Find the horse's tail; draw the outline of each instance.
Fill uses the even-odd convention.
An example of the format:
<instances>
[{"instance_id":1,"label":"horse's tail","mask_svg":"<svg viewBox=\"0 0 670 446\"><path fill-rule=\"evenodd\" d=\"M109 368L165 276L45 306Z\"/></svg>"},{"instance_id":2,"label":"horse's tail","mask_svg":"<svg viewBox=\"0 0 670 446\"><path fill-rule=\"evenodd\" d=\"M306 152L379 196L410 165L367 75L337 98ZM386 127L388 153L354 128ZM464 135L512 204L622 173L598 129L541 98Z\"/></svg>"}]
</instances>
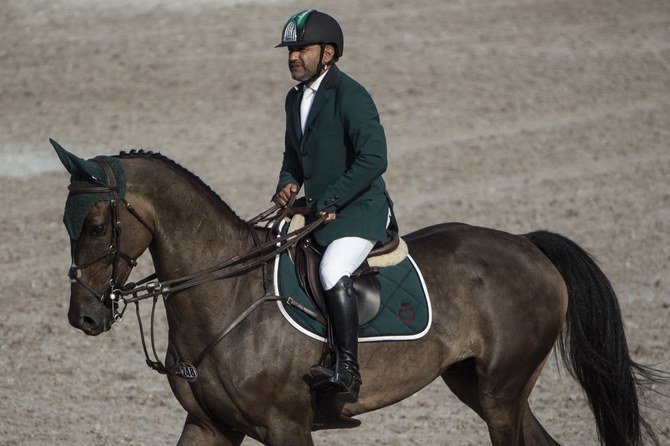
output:
<instances>
[{"instance_id":1,"label":"horse's tail","mask_svg":"<svg viewBox=\"0 0 670 446\"><path fill-rule=\"evenodd\" d=\"M573 241L561 235L545 231L537 231L526 235L554 264L560 272L566 284L569 296L566 325L558 342L558 349L568 371L582 386L595 417L600 441L603 445L641 446L645 434L652 443L657 445L658 441L651 427L639 410L638 388L663 379L660 372L636 363L630 358L618 301L610 282L591 256Z\"/></svg>"}]
</instances>

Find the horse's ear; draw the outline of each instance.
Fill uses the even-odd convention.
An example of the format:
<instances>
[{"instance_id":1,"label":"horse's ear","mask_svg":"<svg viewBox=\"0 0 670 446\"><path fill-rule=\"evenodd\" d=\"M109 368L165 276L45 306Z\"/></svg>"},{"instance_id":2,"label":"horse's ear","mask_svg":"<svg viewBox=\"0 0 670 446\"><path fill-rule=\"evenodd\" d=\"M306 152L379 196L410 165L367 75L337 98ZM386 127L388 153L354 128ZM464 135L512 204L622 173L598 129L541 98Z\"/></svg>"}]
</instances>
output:
<instances>
[{"instance_id":1,"label":"horse's ear","mask_svg":"<svg viewBox=\"0 0 670 446\"><path fill-rule=\"evenodd\" d=\"M97 163L89 160L85 160L72 154L66 150L58 143L54 140L50 138L49 140L56 152L60 160L71 176L77 179L92 182L99 182L104 181L105 175L103 168Z\"/></svg>"}]
</instances>

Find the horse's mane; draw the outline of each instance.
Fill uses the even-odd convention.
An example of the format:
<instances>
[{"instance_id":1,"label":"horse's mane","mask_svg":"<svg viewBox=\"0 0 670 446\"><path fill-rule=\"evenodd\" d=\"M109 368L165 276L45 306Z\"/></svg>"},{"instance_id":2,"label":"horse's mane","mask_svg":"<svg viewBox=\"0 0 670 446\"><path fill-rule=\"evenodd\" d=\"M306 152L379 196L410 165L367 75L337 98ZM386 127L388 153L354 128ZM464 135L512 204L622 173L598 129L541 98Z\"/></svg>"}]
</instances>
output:
<instances>
[{"instance_id":1,"label":"horse's mane","mask_svg":"<svg viewBox=\"0 0 670 446\"><path fill-rule=\"evenodd\" d=\"M182 174L187 178L202 187L209 196L224 207L233 215L238 219L242 220L228 204L199 177L173 160L158 152L148 151L141 149L129 149L129 151L121 151L117 157L122 159L127 158L142 158L156 160L163 162L176 170Z\"/></svg>"}]
</instances>

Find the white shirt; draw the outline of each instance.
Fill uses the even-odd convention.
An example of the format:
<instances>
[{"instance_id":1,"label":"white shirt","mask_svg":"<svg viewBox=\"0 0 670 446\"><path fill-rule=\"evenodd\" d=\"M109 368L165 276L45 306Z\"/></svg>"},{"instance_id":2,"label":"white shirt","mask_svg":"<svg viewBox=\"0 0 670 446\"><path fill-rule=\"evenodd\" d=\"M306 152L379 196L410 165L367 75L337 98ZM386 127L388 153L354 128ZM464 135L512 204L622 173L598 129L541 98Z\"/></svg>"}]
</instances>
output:
<instances>
[{"instance_id":1,"label":"white shirt","mask_svg":"<svg viewBox=\"0 0 670 446\"><path fill-rule=\"evenodd\" d=\"M303 134L304 132L305 126L308 115L314 100L315 95L324 77L327 72L327 69L323 74L318 77L310 86L304 85L303 88L303 96L301 101L300 110L301 127Z\"/></svg>"}]
</instances>

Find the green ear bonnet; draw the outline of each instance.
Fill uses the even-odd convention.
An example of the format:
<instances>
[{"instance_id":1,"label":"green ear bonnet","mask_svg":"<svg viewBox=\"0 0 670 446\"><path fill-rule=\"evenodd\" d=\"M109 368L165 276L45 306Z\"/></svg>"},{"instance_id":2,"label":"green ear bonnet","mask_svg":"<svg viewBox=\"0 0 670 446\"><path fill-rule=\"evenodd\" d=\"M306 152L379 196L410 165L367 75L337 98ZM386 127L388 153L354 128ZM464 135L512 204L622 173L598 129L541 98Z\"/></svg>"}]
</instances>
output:
<instances>
[{"instance_id":1,"label":"green ear bonnet","mask_svg":"<svg viewBox=\"0 0 670 446\"><path fill-rule=\"evenodd\" d=\"M101 165L92 160L85 160L70 153L54 140L50 140L60 160L71 175L70 184L71 188L84 187L93 185L108 186L105 172ZM65 206L63 221L71 239L75 240L79 238L87 215L94 204L100 201L108 201L112 198L110 192L69 194ZM111 167L118 186L118 199L123 200L126 190L126 181L125 172L121 163L117 157L104 157Z\"/></svg>"}]
</instances>

